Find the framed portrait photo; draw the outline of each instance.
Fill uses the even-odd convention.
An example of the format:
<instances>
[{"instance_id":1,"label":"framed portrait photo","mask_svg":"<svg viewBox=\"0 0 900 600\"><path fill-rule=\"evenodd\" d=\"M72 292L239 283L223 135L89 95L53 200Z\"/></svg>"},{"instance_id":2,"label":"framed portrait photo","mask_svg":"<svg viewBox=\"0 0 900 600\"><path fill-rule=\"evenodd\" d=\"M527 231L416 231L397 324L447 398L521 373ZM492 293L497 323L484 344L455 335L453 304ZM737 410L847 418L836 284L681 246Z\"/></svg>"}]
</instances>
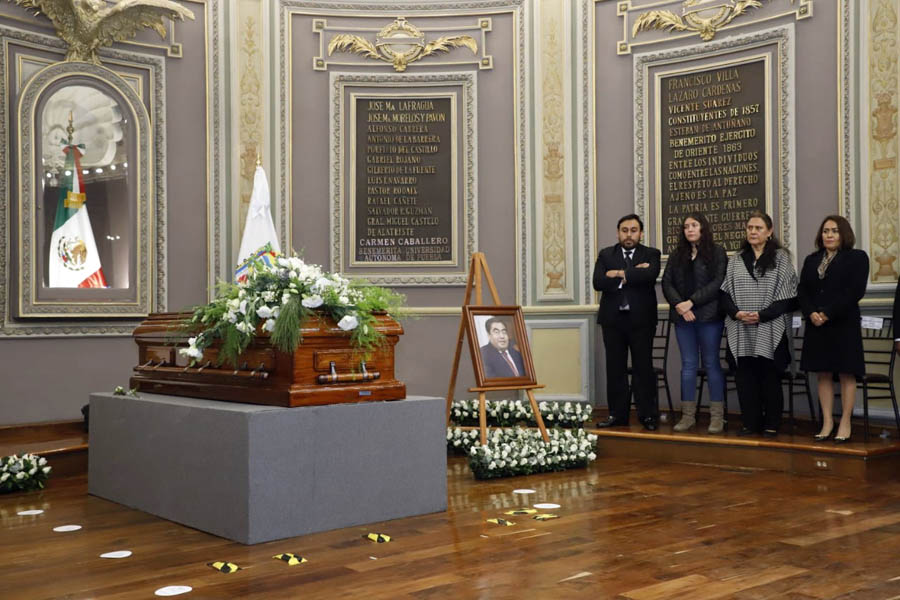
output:
<instances>
[{"instance_id":1,"label":"framed portrait photo","mask_svg":"<svg viewBox=\"0 0 900 600\"><path fill-rule=\"evenodd\" d=\"M470 349L476 380L476 387L505 387L517 385L535 385L536 379L523 314L520 306L472 306L468 305L463 307Z\"/></svg>"}]
</instances>

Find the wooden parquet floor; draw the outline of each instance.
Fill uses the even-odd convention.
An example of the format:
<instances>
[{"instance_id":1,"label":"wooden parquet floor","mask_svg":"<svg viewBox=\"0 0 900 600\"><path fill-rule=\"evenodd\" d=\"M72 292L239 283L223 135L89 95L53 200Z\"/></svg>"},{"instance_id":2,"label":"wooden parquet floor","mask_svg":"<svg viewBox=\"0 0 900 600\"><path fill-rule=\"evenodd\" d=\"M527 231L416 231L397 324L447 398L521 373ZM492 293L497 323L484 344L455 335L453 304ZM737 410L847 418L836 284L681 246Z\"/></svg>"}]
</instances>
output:
<instances>
[{"instance_id":1,"label":"wooden parquet floor","mask_svg":"<svg viewBox=\"0 0 900 600\"><path fill-rule=\"evenodd\" d=\"M247 547L88 495L85 476L57 479L42 493L0 496L0 599L151 599L156 589L169 585L190 585L194 591L177 598L453 599L568 598L655 600L684 599L900 599L900 482L873 483L734 468L728 469L603 457L586 470L483 482L474 481L462 457L449 459L447 512L322 533ZM541 502L559 503L558 519L540 522L525 516L506 516L503 512ZM292 567L271 557L285 551L305 556L309 562ZM206 564L218 560L234 562L243 569L230 575L215 571ZM377 545L361 537L370 531L391 535L391 542ZM100 553L127 549L134 553L129 559L102 559ZM79 532L55 533L53 526L81 524ZM498 516L516 523L504 528L485 521ZM39 516L17 516L18 511L43 508ZM516 488L533 488L535 495L513 494Z\"/></svg>"}]
</instances>

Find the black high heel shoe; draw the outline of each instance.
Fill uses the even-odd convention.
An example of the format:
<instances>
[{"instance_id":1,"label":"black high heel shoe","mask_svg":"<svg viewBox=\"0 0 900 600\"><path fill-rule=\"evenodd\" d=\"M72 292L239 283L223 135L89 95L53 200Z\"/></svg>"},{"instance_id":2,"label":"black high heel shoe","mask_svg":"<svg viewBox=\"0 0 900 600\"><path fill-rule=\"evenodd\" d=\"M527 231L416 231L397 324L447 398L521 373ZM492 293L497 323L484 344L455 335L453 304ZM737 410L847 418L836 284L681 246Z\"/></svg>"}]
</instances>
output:
<instances>
[{"instance_id":1,"label":"black high heel shoe","mask_svg":"<svg viewBox=\"0 0 900 600\"><path fill-rule=\"evenodd\" d=\"M836 431L835 430L834 443L837 444L842 444L850 442L852 435L852 428L851 431L846 437L844 437L836 435Z\"/></svg>"},{"instance_id":2,"label":"black high heel shoe","mask_svg":"<svg viewBox=\"0 0 900 600\"><path fill-rule=\"evenodd\" d=\"M824 441L829 439L832 435L836 433L837 428L833 423L832 427L828 433L824 435L820 434L815 434L812 438L816 441Z\"/></svg>"}]
</instances>

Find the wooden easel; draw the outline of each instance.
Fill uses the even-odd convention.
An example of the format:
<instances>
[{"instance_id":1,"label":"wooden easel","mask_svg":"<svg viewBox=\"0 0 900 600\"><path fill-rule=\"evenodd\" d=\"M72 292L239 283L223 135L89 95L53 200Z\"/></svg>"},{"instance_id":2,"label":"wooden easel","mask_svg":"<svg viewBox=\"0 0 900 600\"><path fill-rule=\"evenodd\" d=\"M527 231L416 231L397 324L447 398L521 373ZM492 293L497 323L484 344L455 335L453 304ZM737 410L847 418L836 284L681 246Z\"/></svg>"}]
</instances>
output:
<instances>
[{"instance_id":1,"label":"wooden easel","mask_svg":"<svg viewBox=\"0 0 900 600\"><path fill-rule=\"evenodd\" d=\"M544 442L549 443L549 437L544 422L532 390L545 388L537 384L490 387L475 387L469 388L469 392L479 392L479 417L481 440L482 445L487 444L486 407L486 391L502 391L525 390L527 394L534 416L542 435ZM467 282L463 307L471 304L471 294L474 286L476 298L475 306L482 305L483 296L482 291L482 278L486 279L488 287L492 297L494 305L501 306L500 299L483 253L477 251L472 257ZM466 328L465 313L461 317L455 354L446 402L446 412L448 426L450 422L451 409Z\"/></svg>"}]
</instances>

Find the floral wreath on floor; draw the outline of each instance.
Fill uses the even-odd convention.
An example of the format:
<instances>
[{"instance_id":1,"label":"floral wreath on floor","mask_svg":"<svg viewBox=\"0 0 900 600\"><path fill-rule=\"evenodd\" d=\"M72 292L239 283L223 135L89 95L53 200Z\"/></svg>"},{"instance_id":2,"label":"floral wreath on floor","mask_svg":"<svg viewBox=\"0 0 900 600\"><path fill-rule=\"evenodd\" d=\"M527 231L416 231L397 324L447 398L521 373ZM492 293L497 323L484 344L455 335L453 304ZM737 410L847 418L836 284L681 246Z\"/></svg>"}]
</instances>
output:
<instances>
[{"instance_id":1,"label":"floral wreath on floor","mask_svg":"<svg viewBox=\"0 0 900 600\"><path fill-rule=\"evenodd\" d=\"M192 359L192 364L201 358L205 349L217 341L222 342L218 360L235 365L240 355L257 335L263 332L268 333L271 345L286 353L293 353L302 341L302 327L309 319L323 316L332 318L340 329L351 333L351 344L367 352L383 343L384 335L376 328L377 314L388 313L395 317L400 315L406 297L389 289L373 286L362 280L349 280L339 275L325 272L319 265L307 264L300 257L270 253L252 260L246 277L237 283L220 282L216 299L208 304L196 307L191 318L185 324L185 329L194 335L188 340L189 346L179 351Z\"/></svg>"}]
</instances>

